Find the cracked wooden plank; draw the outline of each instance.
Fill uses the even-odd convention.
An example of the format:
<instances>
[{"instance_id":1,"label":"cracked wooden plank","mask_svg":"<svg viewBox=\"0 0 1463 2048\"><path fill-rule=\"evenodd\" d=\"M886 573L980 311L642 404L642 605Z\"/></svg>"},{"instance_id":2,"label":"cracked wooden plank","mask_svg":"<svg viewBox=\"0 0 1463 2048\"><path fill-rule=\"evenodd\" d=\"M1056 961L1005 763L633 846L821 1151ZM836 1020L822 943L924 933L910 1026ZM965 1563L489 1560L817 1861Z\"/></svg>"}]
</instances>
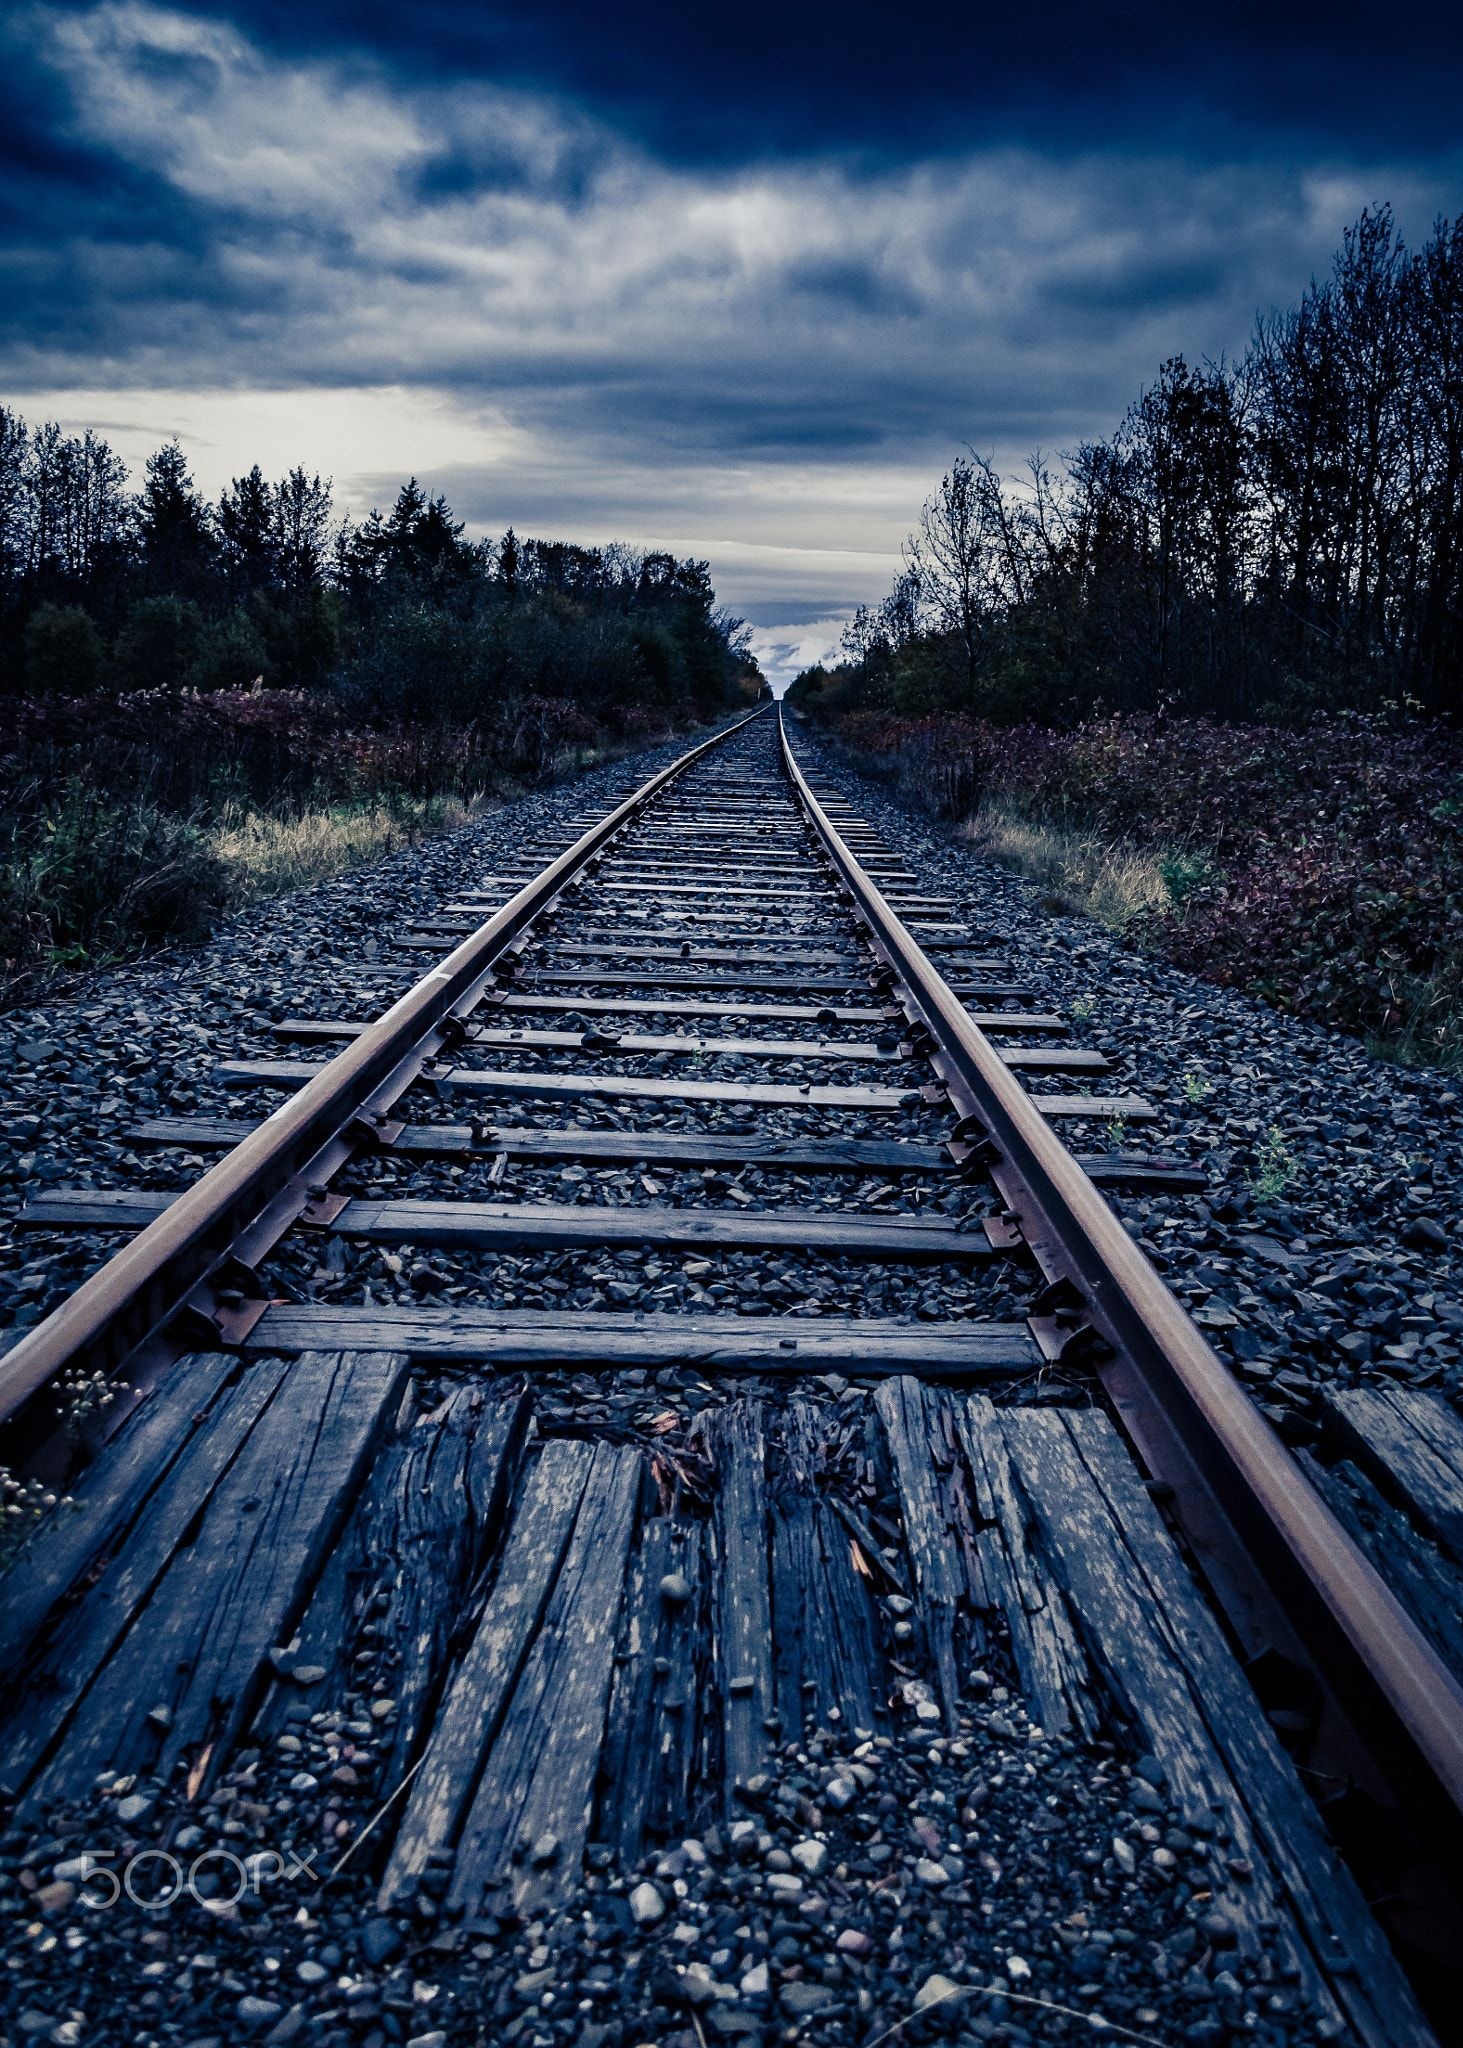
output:
<instances>
[{"instance_id":1,"label":"cracked wooden plank","mask_svg":"<svg viewBox=\"0 0 1463 2048\"><path fill-rule=\"evenodd\" d=\"M524 1916L540 1909L580 1879L604 1738L621 1602L645 1469L636 1446L595 1445L567 1554L463 1824L448 1904L472 1914L486 1903Z\"/></svg>"},{"instance_id":2,"label":"cracked wooden plank","mask_svg":"<svg viewBox=\"0 0 1463 2048\"><path fill-rule=\"evenodd\" d=\"M766 1724L775 1711L769 1571L764 1423L761 1403L742 1400L709 1416L705 1434L716 1468L713 1577L716 1681L721 1723L723 1790L726 1809L737 1812L736 1790L763 1769L773 1739Z\"/></svg>"},{"instance_id":3,"label":"cracked wooden plank","mask_svg":"<svg viewBox=\"0 0 1463 2048\"><path fill-rule=\"evenodd\" d=\"M872 1733L885 1727L889 1676L879 1639L869 1583L854 1566L848 1532L823 1495L827 1410L810 1402L792 1401L783 1413L770 1488L774 1675L781 1738L801 1738L807 1724Z\"/></svg>"},{"instance_id":4,"label":"cracked wooden plank","mask_svg":"<svg viewBox=\"0 0 1463 2048\"><path fill-rule=\"evenodd\" d=\"M597 1837L614 1851L621 1869L634 1868L648 1851L684 1835L690 1814L692 1784L700 1752L703 1695L710 1689L709 1624L706 1617L705 1525L663 1514L646 1519L627 1587L601 1773L603 1790ZM685 1580L685 1597L667 1598L661 1587L666 1578Z\"/></svg>"},{"instance_id":5,"label":"cracked wooden plank","mask_svg":"<svg viewBox=\"0 0 1463 2048\"><path fill-rule=\"evenodd\" d=\"M850 1060L878 1066L900 1065L910 1056L892 1045L886 1049L871 1041L815 1039L743 1039L628 1033L606 1034L602 1043L585 1046L583 1030L480 1027L470 1029L468 1042L474 1046L577 1052L619 1058L664 1055L692 1058L731 1057L777 1061ZM1107 1072L1110 1064L1100 1052L1076 1047L997 1047L1001 1060L1014 1068L1045 1072ZM299 1040L350 1039L366 1026L302 1020L276 1026L277 1035Z\"/></svg>"},{"instance_id":6,"label":"cracked wooden plank","mask_svg":"<svg viewBox=\"0 0 1463 2048\"><path fill-rule=\"evenodd\" d=\"M1394 1490L1423 1528L1448 1550L1454 1562L1463 1565L1463 1422L1447 1402L1425 1391L1395 1387L1328 1388L1323 1397L1325 1406L1343 1427L1350 1452L1358 1462Z\"/></svg>"},{"instance_id":7,"label":"cracked wooden plank","mask_svg":"<svg viewBox=\"0 0 1463 2048\"><path fill-rule=\"evenodd\" d=\"M383 1795L400 1783L424 1739L447 1666L449 1646L461 1627L469 1597L501 1521L530 1407L524 1386L472 1384L455 1389L429 1413L412 1416L409 1390L393 1438L379 1452L345 1534L335 1545L300 1626L291 1668L325 1670L326 1678L303 1694L286 1676L261 1708L258 1725L271 1732L282 1728L291 1714L341 1706L352 1682L350 1657L358 1649L389 1645L395 1654L390 1686L395 1705L376 1764L376 1786Z\"/></svg>"},{"instance_id":8,"label":"cracked wooden plank","mask_svg":"<svg viewBox=\"0 0 1463 2048\"><path fill-rule=\"evenodd\" d=\"M87 1572L95 1574L123 1543L174 1464L238 1374L238 1360L225 1354L199 1353L180 1358L81 1474L74 1486L74 1505L49 1516L14 1559L4 1576L0 1618L0 1670L15 1672L53 1608Z\"/></svg>"},{"instance_id":9,"label":"cracked wooden plank","mask_svg":"<svg viewBox=\"0 0 1463 2048\"><path fill-rule=\"evenodd\" d=\"M1109 1423L1096 1411L1003 1410L1000 1425L1040 1536L1043 1559L1066 1591L1089 1655L1159 1765L1186 1826L1210 1844L1211 1886L1242 1947L1255 1949L1267 1914L1300 1934L1291 1959L1307 1994L1333 2013L1338 2006L1364 2037L1406 2048L1434 2048L1434 2040L1372 1914L1324 1831L1324 1826ZM1253 1870L1248 1884L1235 1884L1227 1860L1237 1853ZM1231 1834L1229 1846L1213 1837L1216 1815Z\"/></svg>"},{"instance_id":10,"label":"cracked wooden plank","mask_svg":"<svg viewBox=\"0 0 1463 2048\"><path fill-rule=\"evenodd\" d=\"M351 1197L328 1227L333 1234L375 1242L472 1246L487 1250L652 1245L692 1252L772 1248L817 1253L836 1258L985 1261L998 1255L974 1215L964 1228L957 1219L826 1214L814 1211L727 1210L654 1204L600 1204L492 1203ZM28 1226L139 1229L163 1213L177 1196L162 1191L59 1191L32 1204L19 1219Z\"/></svg>"},{"instance_id":11,"label":"cracked wooden plank","mask_svg":"<svg viewBox=\"0 0 1463 2048\"><path fill-rule=\"evenodd\" d=\"M401 1820L379 1893L382 1911L411 1894L434 1853L454 1848L487 1752L495 1737L556 1580L593 1461L592 1447L579 1440L551 1439L529 1464L486 1600L467 1647L449 1681Z\"/></svg>"},{"instance_id":12,"label":"cracked wooden plank","mask_svg":"<svg viewBox=\"0 0 1463 2048\"><path fill-rule=\"evenodd\" d=\"M84 1598L62 1610L45 1636L15 1672L14 1692L0 1740L0 1784L13 1794L20 1794L61 1736L84 1695L143 1608L291 1368L282 1359L264 1358L230 1381L224 1380L230 1362L204 1354L203 1368L216 1370L221 1389L154 1486L145 1468L127 1472L129 1501L114 1523L115 1547L104 1545L109 1555L87 1559L94 1576ZM74 1560L69 1548L70 1531L59 1525L55 1537L66 1547L66 1570ZM138 1445L143 1461L153 1442L150 1432ZM194 1390L191 1372L179 1389ZM125 1454L125 1433L117 1447Z\"/></svg>"},{"instance_id":13,"label":"cracked wooden plank","mask_svg":"<svg viewBox=\"0 0 1463 2048\"><path fill-rule=\"evenodd\" d=\"M535 958L524 970L523 987L568 986L585 989L612 987L631 988L646 994L659 989L786 992L805 1000L811 996L845 996L865 993L869 985L868 963L858 965L842 979L807 976L771 975L750 967L739 973L681 968L664 971L597 970L586 966L558 966ZM965 1002L1031 1001L1030 984L993 977L950 984L957 998ZM963 970L970 974L975 963L963 962Z\"/></svg>"},{"instance_id":14,"label":"cracked wooden plank","mask_svg":"<svg viewBox=\"0 0 1463 2048\"><path fill-rule=\"evenodd\" d=\"M822 1107L883 1112L919 1106L920 1090L807 1083L796 1086L644 1076L606 1076L548 1071L497 1070L459 1067L436 1079L445 1091L543 1099L686 1101L767 1107ZM1032 1106L1045 1117L1129 1121L1154 1120L1160 1112L1142 1098L1129 1095L1030 1095ZM323 1063L256 1059L220 1062L211 1078L227 1086L302 1086L323 1071Z\"/></svg>"},{"instance_id":15,"label":"cracked wooden plank","mask_svg":"<svg viewBox=\"0 0 1463 2048\"><path fill-rule=\"evenodd\" d=\"M181 1760L208 1757L214 1771L255 1705L267 1676L270 1650L288 1640L355 1493L407 1367L399 1353L306 1353L284 1368L278 1387L130 1627L81 1700L61 1748L34 1790L47 1797L74 1798L89 1789L103 1768L151 1771L164 1779Z\"/></svg>"},{"instance_id":16,"label":"cracked wooden plank","mask_svg":"<svg viewBox=\"0 0 1463 2048\"><path fill-rule=\"evenodd\" d=\"M1048 1574L1039 1569L1028 1532L1027 1515L1013 1482L998 1410L981 1395L941 1398L940 1410L963 1452L968 1553L973 1561L971 1597L984 1607L1005 1612L1012 1652L1024 1692L1046 1733L1095 1735L1099 1724L1088 1668L1067 1602Z\"/></svg>"},{"instance_id":17,"label":"cracked wooden plank","mask_svg":"<svg viewBox=\"0 0 1463 2048\"><path fill-rule=\"evenodd\" d=\"M243 1349L297 1351L358 1343L370 1333L421 1360L514 1367L557 1364L591 1367L689 1365L724 1371L914 1373L926 1378L1029 1374L1043 1367L1043 1355L1025 1323L888 1324L874 1318L743 1317L723 1314L672 1314L478 1309L470 1305L399 1308L288 1304L269 1307L244 1341Z\"/></svg>"},{"instance_id":18,"label":"cracked wooden plank","mask_svg":"<svg viewBox=\"0 0 1463 2048\"><path fill-rule=\"evenodd\" d=\"M557 1099L688 1101L771 1107L829 1107L891 1112L920 1102L918 1090L814 1084L793 1085L728 1082L649 1076L605 1076L570 1072L457 1067L437 1078L441 1088L453 1093ZM223 1062L214 1069L213 1079L234 1087L262 1083L289 1086L303 1085L324 1070L320 1063L260 1059Z\"/></svg>"},{"instance_id":19,"label":"cracked wooden plank","mask_svg":"<svg viewBox=\"0 0 1463 2048\"><path fill-rule=\"evenodd\" d=\"M757 1166L776 1171L947 1175L954 1167L947 1148L910 1141L769 1136L740 1138L714 1133L683 1133L654 1128L625 1131L582 1126L534 1127L426 1123L407 1126L389 1148L395 1156L491 1157L500 1150L514 1156L628 1165ZM1209 1185L1204 1170L1156 1156L1127 1153L1077 1155L1077 1161L1097 1185L1170 1192L1202 1192ZM129 1141L201 1149L226 1148L241 1141L256 1126L242 1119L165 1116L136 1125L125 1134Z\"/></svg>"},{"instance_id":20,"label":"cracked wooden plank","mask_svg":"<svg viewBox=\"0 0 1463 2048\"><path fill-rule=\"evenodd\" d=\"M950 1516L933 1459L937 1409L918 1379L903 1377L886 1381L874 1394L894 1472L907 1549L913 1570L918 1611L936 1677L936 1686L947 1723L953 1728L960 1698L959 1659L964 1621L969 1611Z\"/></svg>"}]
</instances>

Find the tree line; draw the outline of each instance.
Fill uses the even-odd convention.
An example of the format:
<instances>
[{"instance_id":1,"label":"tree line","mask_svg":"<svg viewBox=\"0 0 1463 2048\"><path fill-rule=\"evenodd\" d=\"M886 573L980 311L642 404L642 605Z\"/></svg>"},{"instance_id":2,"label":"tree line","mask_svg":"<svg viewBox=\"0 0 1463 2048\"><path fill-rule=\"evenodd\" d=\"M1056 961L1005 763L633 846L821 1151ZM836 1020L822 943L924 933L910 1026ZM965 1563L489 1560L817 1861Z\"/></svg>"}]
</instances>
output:
<instances>
[{"instance_id":1,"label":"tree line","mask_svg":"<svg viewBox=\"0 0 1463 2048\"><path fill-rule=\"evenodd\" d=\"M637 707L707 716L757 680L740 623L718 610L707 564L662 553L517 538L471 541L445 501L408 480L390 509L357 521L337 518L330 483L298 466L275 482L255 466L210 503L197 488L176 442L157 450L134 491L124 464L96 433L69 436L51 422L32 429L16 412L0 406L0 689L13 696L74 698L101 691L270 687L335 691L363 718L468 721L496 715L517 699L565 697L590 712Z\"/></svg>"},{"instance_id":2,"label":"tree line","mask_svg":"<svg viewBox=\"0 0 1463 2048\"><path fill-rule=\"evenodd\" d=\"M1312 283L1297 308L1260 319L1241 361L1167 361L1110 438L1085 444L1058 464L1035 455L1023 476L1008 479L973 450L960 455L926 503L889 596L854 615L839 669L807 671L793 689L833 710L962 711L997 719L1070 723L1095 712L1184 710L1229 719L1292 720L1320 712L1398 707L1456 719L1463 662L1463 219L1439 222L1421 248L1409 249L1385 207L1366 211L1346 235L1329 276Z\"/></svg>"}]
</instances>

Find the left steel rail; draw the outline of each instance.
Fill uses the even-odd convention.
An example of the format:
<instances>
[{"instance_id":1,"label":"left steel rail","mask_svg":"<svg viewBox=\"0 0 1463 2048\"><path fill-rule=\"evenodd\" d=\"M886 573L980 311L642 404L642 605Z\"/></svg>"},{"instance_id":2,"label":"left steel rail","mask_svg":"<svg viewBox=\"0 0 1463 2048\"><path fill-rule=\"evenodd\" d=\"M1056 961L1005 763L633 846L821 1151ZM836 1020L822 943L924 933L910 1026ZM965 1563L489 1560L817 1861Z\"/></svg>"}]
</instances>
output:
<instances>
[{"instance_id":1,"label":"left steel rail","mask_svg":"<svg viewBox=\"0 0 1463 2048\"><path fill-rule=\"evenodd\" d=\"M461 1039L461 1017L477 1003L516 944L659 794L761 711L732 723L661 770L554 860L296 1093L0 1358L0 1422L14 1416L68 1367L112 1373L126 1360L130 1377L145 1386L181 1351L237 1344L262 1312L254 1268L293 1223L331 1220L329 1182L354 1154L379 1142L399 1096Z\"/></svg>"}]
</instances>

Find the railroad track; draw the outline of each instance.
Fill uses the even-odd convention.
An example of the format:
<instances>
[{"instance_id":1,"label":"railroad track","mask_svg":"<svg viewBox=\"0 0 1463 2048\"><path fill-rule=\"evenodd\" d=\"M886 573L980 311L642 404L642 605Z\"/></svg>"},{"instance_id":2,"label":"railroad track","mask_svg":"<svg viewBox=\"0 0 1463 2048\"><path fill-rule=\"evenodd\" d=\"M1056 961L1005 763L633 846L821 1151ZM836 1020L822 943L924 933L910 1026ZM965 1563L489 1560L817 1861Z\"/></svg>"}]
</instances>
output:
<instances>
[{"instance_id":1,"label":"railroad track","mask_svg":"<svg viewBox=\"0 0 1463 2048\"><path fill-rule=\"evenodd\" d=\"M21 1219L37 1229L122 1233L123 1247L0 1360L11 1460L68 1483L79 1451L64 1386L101 1372L123 1390L86 1426L84 1507L45 1522L8 1572L0 1644L13 1677L0 1774L24 1826L142 1775L160 1800L205 1798L240 1750L320 1704L364 1729L386 1701L367 1790L390 1802L363 1857L381 1910L531 1917L565 1902L590 1872L633 1871L692 1829L754 1813L784 1758L810 1737L952 1744L971 1715L971 1665L1003 1657L1025 1701L1019 1735L1079 1745L1115 1731L1161 1786L1237 1955L1278 1952L1321 2037L1393 2044L1455 2037L1463 1719L1458 1682L1128 1237L1101 1190L1194 1191L1193 1171L1150 1154L1085 1148L1083 1134L1152 1117L1003 965L999 935L967 930L836 793L814 787L778 715L760 714L693 750L571 843L480 876L393 939L428 971L386 1014L281 1018L280 1057L225 1060L218 1071L252 1115L152 1119L136 1143L222 1158L189 1186L47 1191ZM493 1298L500 1261L531 1274L509 1308Z\"/></svg>"}]
</instances>

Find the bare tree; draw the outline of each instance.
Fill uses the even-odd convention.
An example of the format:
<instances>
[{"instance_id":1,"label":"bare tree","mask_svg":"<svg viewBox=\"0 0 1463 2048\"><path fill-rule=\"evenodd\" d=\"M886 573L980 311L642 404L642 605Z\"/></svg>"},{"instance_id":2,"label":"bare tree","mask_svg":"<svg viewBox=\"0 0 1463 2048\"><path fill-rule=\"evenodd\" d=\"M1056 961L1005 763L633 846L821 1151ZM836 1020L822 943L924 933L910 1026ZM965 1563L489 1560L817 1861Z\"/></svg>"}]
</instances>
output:
<instances>
[{"instance_id":1,"label":"bare tree","mask_svg":"<svg viewBox=\"0 0 1463 2048\"><path fill-rule=\"evenodd\" d=\"M985 458L970 452L957 458L923 508L918 529L905 544L906 576L911 579L921 607L938 630L955 638L962 652L968 685L974 689L982 646L992 621L1008 603L1020 600L1025 588L1024 562L1012 513L1006 501L999 476Z\"/></svg>"}]
</instances>

